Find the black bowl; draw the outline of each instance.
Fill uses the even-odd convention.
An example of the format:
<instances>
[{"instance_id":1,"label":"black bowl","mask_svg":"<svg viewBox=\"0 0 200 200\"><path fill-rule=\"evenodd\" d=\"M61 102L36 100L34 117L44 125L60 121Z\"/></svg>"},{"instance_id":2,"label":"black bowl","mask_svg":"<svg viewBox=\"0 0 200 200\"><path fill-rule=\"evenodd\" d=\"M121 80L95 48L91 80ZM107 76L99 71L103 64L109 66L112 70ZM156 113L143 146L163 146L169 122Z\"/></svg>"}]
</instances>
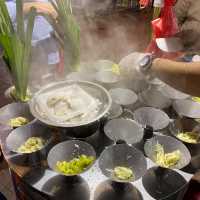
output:
<instances>
[{"instance_id":1,"label":"black bowl","mask_svg":"<svg viewBox=\"0 0 200 200\"><path fill-rule=\"evenodd\" d=\"M119 183L113 182L109 180L106 180L98 185L95 191L94 196L94 200L144 200L140 191L130 183Z\"/></svg>"},{"instance_id":2,"label":"black bowl","mask_svg":"<svg viewBox=\"0 0 200 200\"><path fill-rule=\"evenodd\" d=\"M42 187L42 191L43 191L48 195L47 199L56 200L66 199L73 200L90 200L90 192L89 187L86 181L80 176L71 177L67 177L60 175L55 175L44 183Z\"/></svg>"},{"instance_id":3,"label":"black bowl","mask_svg":"<svg viewBox=\"0 0 200 200\"><path fill-rule=\"evenodd\" d=\"M183 199L181 198L177 198L180 194L180 193L184 194L184 192L187 186L187 182L183 176L174 170L170 169L166 169L158 167L153 167L149 169L148 170L142 179L142 183L145 189L154 199L164 200L168 200Z\"/></svg>"}]
</instances>

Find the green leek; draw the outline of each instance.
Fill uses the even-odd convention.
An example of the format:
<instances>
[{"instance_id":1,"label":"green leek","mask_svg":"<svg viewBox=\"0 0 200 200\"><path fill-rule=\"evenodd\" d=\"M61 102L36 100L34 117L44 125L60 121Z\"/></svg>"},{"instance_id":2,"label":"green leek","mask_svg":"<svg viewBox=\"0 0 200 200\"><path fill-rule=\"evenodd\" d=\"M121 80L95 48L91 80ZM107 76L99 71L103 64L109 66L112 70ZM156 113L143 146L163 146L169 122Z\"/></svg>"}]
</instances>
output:
<instances>
[{"instance_id":1,"label":"green leek","mask_svg":"<svg viewBox=\"0 0 200 200\"><path fill-rule=\"evenodd\" d=\"M49 22L53 27L57 37L59 40L61 44L64 51L64 61L65 65L68 69L68 71L73 71L75 68L75 70L79 67L80 63L80 28L73 15L72 10L71 0L50 0L51 3L58 15L56 19L51 18L51 16L43 14Z\"/></svg>"},{"instance_id":2,"label":"green leek","mask_svg":"<svg viewBox=\"0 0 200 200\"><path fill-rule=\"evenodd\" d=\"M3 58L10 70L15 88L14 95L16 99L23 102L27 100L28 75L29 70L30 66L31 44L32 35L34 23L34 21L36 14L36 10L32 7L28 15L28 21L26 31L24 27L23 4L23 0L19 0L21 1L16 1L16 9L17 13L16 20L17 22L16 31L13 25L6 6L5 1L0 1L0 43L2 46L4 51Z\"/></svg>"}]
</instances>

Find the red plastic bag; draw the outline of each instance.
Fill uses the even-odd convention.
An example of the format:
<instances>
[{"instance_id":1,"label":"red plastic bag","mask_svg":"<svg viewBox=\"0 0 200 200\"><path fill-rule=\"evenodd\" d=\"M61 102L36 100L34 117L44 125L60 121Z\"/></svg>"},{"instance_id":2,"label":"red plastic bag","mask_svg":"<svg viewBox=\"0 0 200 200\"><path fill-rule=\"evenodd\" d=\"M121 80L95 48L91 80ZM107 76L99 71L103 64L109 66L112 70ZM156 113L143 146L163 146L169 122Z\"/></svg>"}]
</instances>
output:
<instances>
[{"instance_id":1,"label":"red plastic bag","mask_svg":"<svg viewBox=\"0 0 200 200\"><path fill-rule=\"evenodd\" d=\"M173 11L173 7L176 2L175 0L165 0L164 2L164 6L161 11L161 15L160 18L158 18L152 21L152 27L153 37L151 42L146 50L148 52L154 52L156 55L161 56L159 55L163 53L162 52L157 46L155 40L157 38L162 38L171 37L178 33L179 31L177 20L175 15Z\"/></svg>"},{"instance_id":2,"label":"red plastic bag","mask_svg":"<svg viewBox=\"0 0 200 200\"><path fill-rule=\"evenodd\" d=\"M174 0L165 0L164 8L162 9L161 14L160 21L161 19L162 31L162 37L170 37L176 34L179 30L177 20L175 15L173 11L173 7L176 1Z\"/></svg>"}]
</instances>

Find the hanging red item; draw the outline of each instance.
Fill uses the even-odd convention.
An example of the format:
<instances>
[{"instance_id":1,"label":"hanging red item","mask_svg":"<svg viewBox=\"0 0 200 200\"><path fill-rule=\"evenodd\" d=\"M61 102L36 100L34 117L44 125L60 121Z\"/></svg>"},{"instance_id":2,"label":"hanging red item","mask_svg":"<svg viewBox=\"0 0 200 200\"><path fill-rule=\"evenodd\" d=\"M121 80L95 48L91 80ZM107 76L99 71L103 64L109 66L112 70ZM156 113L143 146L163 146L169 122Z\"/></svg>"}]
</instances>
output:
<instances>
[{"instance_id":1,"label":"hanging red item","mask_svg":"<svg viewBox=\"0 0 200 200\"><path fill-rule=\"evenodd\" d=\"M151 42L146 50L148 52L153 52L159 56L161 56L162 52L157 46L155 41L157 37L158 38L165 38L174 36L175 34L179 32L179 30L177 20L175 15L173 11L173 6L175 5L176 1L177 0L164 0L164 6L161 10L161 13L160 18L158 18L152 21L152 27L153 37Z\"/></svg>"},{"instance_id":2,"label":"hanging red item","mask_svg":"<svg viewBox=\"0 0 200 200\"><path fill-rule=\"evenodd\" d=\"M140 0L139 3L141 7L147 7L149 4L150 6L151 0Z\"/></svg>"},{"instance_id":3,"label":"hanging red item","mask_svg":"<svg viewBox=\"0 0 200 200\"><path fill-rule=\"evenodd\" d=\"M161 11L161 15L160 18L157 19L152 21L152 24L154 37L158 38L161 37L170 37L175 35L179 30L176 17L173 11L173 7L176 2L175 0L165 0L164 2L164 6Z\"/></svg>"}]
</instances>

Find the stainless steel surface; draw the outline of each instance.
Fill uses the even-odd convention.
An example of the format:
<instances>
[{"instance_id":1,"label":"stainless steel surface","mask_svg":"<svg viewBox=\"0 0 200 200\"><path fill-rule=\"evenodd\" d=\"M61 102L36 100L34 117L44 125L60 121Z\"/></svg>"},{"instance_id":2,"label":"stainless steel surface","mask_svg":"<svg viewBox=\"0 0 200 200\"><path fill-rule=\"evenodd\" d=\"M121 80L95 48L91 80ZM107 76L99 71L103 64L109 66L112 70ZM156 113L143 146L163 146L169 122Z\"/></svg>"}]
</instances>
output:
<instances>
[{"instance_id":1,"label":"stainless steel surface","mask_svg":"<svg viewBox=\"0 0 200 200\"><path fill-rule=\"evenodd\" d=\"M91 82L81 81L62 81L64 82L59 82L47 85L47 86L43 88L38 92L34 95L29 104L30 106L31 113L39 120L48 125L59 127L75 127L80 126L87 125L100 119L107 113L111 106L112 101L110 96L106 89L99 85ZM38 96L47 92L52 91L56 89L68 86L73 84L77 84L84 90L93 97L98 99L101 103L100 107L99 112L96 117L95 116L92 120L85 122L69 124L71 123L56 123L53 121L43 117L37 110L36 108L37 104L37 100L36 102L37 96Z\"/></svg>"},{"instance_id":2,"label":"stainless steel surface","mask_svg":"<svg viewBox=\"0 0 200 200\"><path fill-rule=\"evenodd\" d=\"M55 172L43 166L42 174L33 166L30 171L35 170L38 176L34 176L30 175L31 179L24 178L27 183L37 190L49 196L53 199L58 199L54 196L60 197L58 198L64 197L73 199L74 198L84 198L92 200L100 200L96 198L97 190L102 189L102 185L106 186L110 185L105 176L101 172L99 165L99 159L97 159L93 166L85 172L79 176L78 181L74 180L74 181L66 179L62 176ZM154 200L155 198L154 194L147 189L144 185L142 177L133 183L132 183L126 187L125 191L130 191L130 194L136 194L135 198L138 200ZM169 183L169 188L174 186L174 190L171 188L173 190L167 190L171 192L178 190L182 194L182 186L180 189L181 184L183 184L183 187L186 186L186 183L181 181L175 185L178 187L176 187L170 183L174 181L170 177L162 184L164 185ZM187 183L194 174L186 172L179 170L173 170L174 177L177 178L183 176L186 181ZM146 158L147 162L147 169L151 169L155 165L150 159ZM97 144L102 145L102 137L97 138ZM6 158L12 163L12 154L8 153L9 156ZM170 195L163 193L165 197L167 197ZM5 135L2 131L1 138ZM72 194L78 194L78 197L75 195ZM98 146L94 149L97 150ZM31 167L29 164L28 162L29 167ZM5 148L4 153L5 155Z\"/></svg>"},{"instance_id":3,"label":"stainless steel surface","mask_svg":"<svg viewBox=\"0 0 200 200\"><path fill-rule=\"evenodd\" d=\"M38 169L39 165L33 167L28 164L26 166L29 170L25 170L25 176L21 174L24 169L21 165L17 165L11 161L11 157L12 159L12 154L6 149L5 145L2 145L2 149L6 158L9 162L11 167L16 171L25 182L27 184L43 194L49 196L46 198L57 199L61 199L54 196L62 194L63 199L74 196L72 194L79 194L79 199L82 197L87 197L88 191L89 186L90 195L89 199L94 200L95 198L96 189L101 188L101 184L106 185L108 179L102 174L99 165L99 159L97 159L93 166L90 169L79 176L81 179L77 178L81 181L74 181L66 179L58 175L58 173L51 170L44 165L41 166L42 170ZM129 188L131 187L131 193L137 194L137 200L156 200L147 191L144 187L142 181L142 177L127 187ZM4 142L7 135L11 130L1 126L0 133L1 144L5 144ZM188 182L194 174L178 170L174 170L179 174L184 177L184 179ZM155 165L150 159L146 158L147 162L147 169L151 169ZM104 144L102 136L101 139L102 140L98 139L100 146ZM71 184L72 182L75 183L77 182L77 184ZM140 193L143 197L141 199Z\"/></svg>"},{"instance_id":4,"label":"stainless steel surface","mask_svg":"<svg viewBox=\"0 0 200 200\"><path fill-rule=\"evenodd\" d=\"M98 159L95 164L86 172L80 175L88 184L90 189L90 200L94 200L95 198L95 191L96 189L99 185L100 184L107 180L107 178L102 174L98 165L98 161L99 163ZM43 186L49 181L58 175L57 173L52 171L48 169L46 169L43 176L37 181L33 184L32 185L34 188L45 193L50 194L45 191ZM145 189L143 186L142 179L139 179L133 183L131 183L135 188L141 192L143 200L155 200ZM184 177L187 182L191 179L192 175L188 173L183 172L179 170L177 170L177 173ZM147 158L147 168L149 169L154 166L155 166L152 162L152 161ZM53 191L50 192L53 193Z\"/></svg>"},{"instance_id":5,"label":"stainless steel surface","mask_svg":"<svg viewBox=\"0 0 200 200\"><path fill-rule=\"evenodd\" d=\"M32 170L36 170L37 176L30 175L31 179L24 178L27 183L37 190L49 196L53 199L60 199L64 197L69 198L77 200L77 198L85 200L100 200L96 194L102 194L101 192L103 188L102 185L106 187L113 186L102 173L99 167L99 158L92 167L79 176L75 180L64 177L56 172L47 168L43 164L43 169L41 173L35 167L31 167L30 163L27 164ZM163 194L164 198L176 194L165 194L168 192L175 192L183 193L182 190L183 188L191 178L194 175L191 173L185 172L181 170L173 170L173 172L168 173L174 175L175 180L177 177L177 184L173 185L174 178L170 177L165 177L163 185L167 185L168 183L169 190L164 190ZM129 194L134 194L135 199L140 200L155 200L155 194L152 189L151 192L145 185L142 178L140 178L133 183L127 184L124 191L129 191ZM150 160L150 159L146 158L147 162L147 175L149 171L153 177L155 172L150 170L157 165ZM98 137L96 141L97 146L95 147L95 151L104 144L103 139L103 133L100 133L101 137ZM121 131L125 131L128 130L131 136L137 133L138 123L133 130L133 128L126 128L122 127ZM11 163L13 154L8 153L9 156L7 158ZM113 126L117 131L122 126ZM140 137L143 137L143 130L141 126L140 126L139 130L142 130L142 136L139 134ZM157 181L157 184L153 184L155 189L159 185ZM127 140L130 141L131 137L127 137ZM133 120L127 120L133 122ZM1 134L1 138L2 136L5 134ZM101 152L102 150L105 146L102 147ZM121 156L120 152L118 156ZM184 179L180 178L184 176ZM113 189L117 187L111 187ZM59 156L54 156L55 158ZM28 172L26 175L30 174ZM5 155L5 148L4 153Z\"/></svg>"}]
</instances>

